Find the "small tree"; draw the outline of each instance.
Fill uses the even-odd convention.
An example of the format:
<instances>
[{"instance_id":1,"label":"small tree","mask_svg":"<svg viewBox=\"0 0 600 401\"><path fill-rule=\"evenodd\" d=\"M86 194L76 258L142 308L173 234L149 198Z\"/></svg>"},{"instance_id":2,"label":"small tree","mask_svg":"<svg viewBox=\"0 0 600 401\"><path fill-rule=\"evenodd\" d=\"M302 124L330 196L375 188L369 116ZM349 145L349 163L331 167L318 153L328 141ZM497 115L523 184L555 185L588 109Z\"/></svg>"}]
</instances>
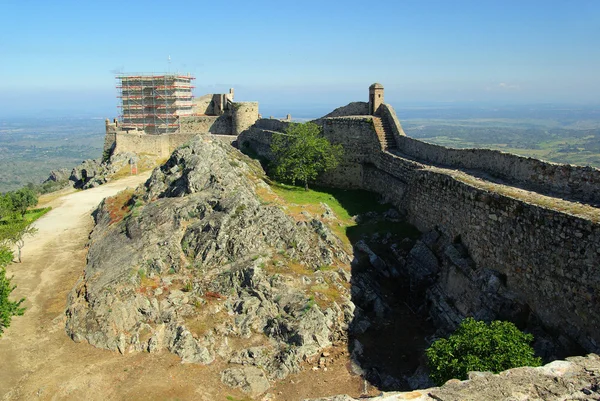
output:
<instances>
[{"instance_id":1,"label":"small tree","mask_svg":"<svg viewBox=\"0 0 600 401\"><path fill-rule=\"evenodd\" d=\"M20 264L21 262L22 249L25 244L25 238L28 236L32 236L38 231L37 228L33 227L32 223L25 221L11 221L4 224L0 224L0 245L14 245L18 247L17 260Z\"/></svg>"},{"instance_id":2,"label":"small tree","mask_svg":"<svg viewBox=\"0 0 600 401\"><path fill-rule=\"evenodd\" d=\"M322 173L337 167L343 154L343 149L341 145L332 145L323 135L321 127L313 123L309 122L301 124L291 124L283 135L274 135L271 146L271 150L275 157L274 164L274 173L277 178L291 181L294 186L297 180L303 182L305 189L308 190L308 182L313 181Z\"/></svg>"},{"instance_id":3,"label":"small tree","mask_svg":"<svg viewBox=\"0 0 600 401\"><path fill-rule=\"evenodd\" d=\"M23 216L26 212L28 208L37 205L38 201L37 195L34 191L26 187L22 188L15 192L9 193L12 199L13 210Z\"/></svg>"},{"instance_id":4,"label":"small tree","mask_svg":"<svg viewBox=\"0 0 600 401\"><path fill-rule=\"evenodd\" d=\"M10 326L12 316L22 315L25 309L20 306L24 301L24 297L18 301L10 301L8 297L17 286L11 285L11 279L6 276L6 271L5 266L12 261L13 256L9 249L3 246L0 246L0 335L3 333L4 329Z\"/></svg>"},{"instance_id":5,"label":"small tree","mask_svg":"<svg viewBox=\"0 0 600 401\"><path fill-rule=\"evenodd\" d=\"M494 321L489 325L482 321L477 321L472 318L466 318L454 334L447 339L440 339L434 342L426 352L431 378L440 385L453 378L465 380L469 371L490 371L497 373L507 369L523 366L541 366L541 359L534 356L534 352L530 344L533 340L533 336L522 332L511 322Z\"/></svg>"}]
</instances>

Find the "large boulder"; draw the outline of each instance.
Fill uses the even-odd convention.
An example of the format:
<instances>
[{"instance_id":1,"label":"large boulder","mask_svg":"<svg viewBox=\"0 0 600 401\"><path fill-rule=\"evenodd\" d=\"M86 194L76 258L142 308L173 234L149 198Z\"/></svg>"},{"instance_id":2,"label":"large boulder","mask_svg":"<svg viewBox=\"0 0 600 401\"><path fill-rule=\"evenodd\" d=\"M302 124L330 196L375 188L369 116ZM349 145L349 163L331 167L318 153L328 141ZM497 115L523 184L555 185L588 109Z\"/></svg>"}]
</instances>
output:
<instances>
[{"instance_id":1,"label":"large boulder","mask_svg":"<svg viewBox=\"0 0 600 401\"><path fill-rule=\"evenodd\" d=\"M353 308L346 278L350 259L342 242L330 232L326 225L294 220L279 207L265 200L275 196L261 178L262 171L259 165L229 146L204 135L175 151L168 161L154 172L143 188L103 201L96 214L96 225L91 235L87 264L84 274L69 296L66 331L75 341L87 341L94 346L122 352L170 350L180 356L183 362L206 364L218 358L233 365L223 376L223 381L253 394L264 389L265 378L281 378L300 369L300 361L345 337ZM345 275L332 270L322 271L319 266L337 264ZM263 375L251 369L238 369L234 366L261 366ZM260 353L252 351L258 346L262 348Z\"/></svg>"}]
</instances>

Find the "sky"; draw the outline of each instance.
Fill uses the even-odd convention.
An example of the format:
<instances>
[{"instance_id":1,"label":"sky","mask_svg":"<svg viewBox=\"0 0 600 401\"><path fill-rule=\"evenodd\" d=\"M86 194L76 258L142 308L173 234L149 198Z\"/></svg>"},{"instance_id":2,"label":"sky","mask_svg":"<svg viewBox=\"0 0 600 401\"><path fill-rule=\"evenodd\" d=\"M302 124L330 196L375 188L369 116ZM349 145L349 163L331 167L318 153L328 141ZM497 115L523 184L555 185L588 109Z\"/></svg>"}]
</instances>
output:
<instances>
[{"instance_id":1,"label":"sky","mask_svg":"<svg viewBox=\"0 0 600 401\"><path fill-rule=\"evenodd\" d=\"M522 0L432 1L425 0L267 1L150 1L56 1L0 0L0 116L84 112L106 117L117 115L115 72L187 72L196 77L195 95L224 92L234 86L237 100L259 100L263 113L293 114L312 108L333 108L355 101L367 101L368 86L375 81L384 84L386 102L393 104L416 104L424 102L566 103L591 104L600 103L600 0Z\"/></svg>"}]
</instances>

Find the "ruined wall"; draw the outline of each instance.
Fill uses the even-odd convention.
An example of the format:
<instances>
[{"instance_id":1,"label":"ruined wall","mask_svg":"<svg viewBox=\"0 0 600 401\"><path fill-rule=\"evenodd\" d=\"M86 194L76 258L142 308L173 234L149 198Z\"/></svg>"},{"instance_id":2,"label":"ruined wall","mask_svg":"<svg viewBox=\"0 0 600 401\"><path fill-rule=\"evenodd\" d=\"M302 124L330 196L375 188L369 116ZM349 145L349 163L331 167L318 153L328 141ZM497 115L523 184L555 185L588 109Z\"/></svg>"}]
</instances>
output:
<instances>
[{"instance_id":1,"label":"ruined wall","mask_svg":"<svg viewBox=\"0 0 600 401\"><path fill-rule=\"evenodd\" d=\"M180 117L179 122L180 126L179 133L184 134L195 134L208 133L224 135L232 135L233 133L232 116L226 113L226 114L219 116L192 116Z\"/></svg>"}]
</instances>

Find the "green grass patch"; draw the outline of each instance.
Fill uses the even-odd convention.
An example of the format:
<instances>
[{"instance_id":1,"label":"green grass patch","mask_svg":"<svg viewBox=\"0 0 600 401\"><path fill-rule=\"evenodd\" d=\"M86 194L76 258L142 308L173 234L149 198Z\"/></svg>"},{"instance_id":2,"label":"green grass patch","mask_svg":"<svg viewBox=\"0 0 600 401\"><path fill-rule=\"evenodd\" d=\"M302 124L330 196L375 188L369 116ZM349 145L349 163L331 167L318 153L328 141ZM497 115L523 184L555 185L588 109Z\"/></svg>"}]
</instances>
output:
<instances>
[{"instance_id":1,"label":"green grass patch","mask_svg":"<svg viewBox=\"0 0 600 401\"><path fill-rule=\"evenodd\" d=\"M23 219L29 222L33 222L35 221L47 213L53 208L49 207L46 207L44 208L40 208L29 210L24 215Z\"/></svg>"},{"instance_id":2,"label":"green grass patch","mask_svg":"<svg viewBox=\"0 0 600 401\"><path fill-rule=\"evenodd\" d=\"M336 215L338 219L345 223L350 223L353 216L369 212L369 211L380 212L388 210L391 206L388 204L380 204L378 201L379 196L371 192L362 190L347 190L334 188L316 187L307 191L303 188L280 183L271 183L271 189L288 204L311 205L318 205L323 202L328 205Z\"/></svg>"}]
</instances>

